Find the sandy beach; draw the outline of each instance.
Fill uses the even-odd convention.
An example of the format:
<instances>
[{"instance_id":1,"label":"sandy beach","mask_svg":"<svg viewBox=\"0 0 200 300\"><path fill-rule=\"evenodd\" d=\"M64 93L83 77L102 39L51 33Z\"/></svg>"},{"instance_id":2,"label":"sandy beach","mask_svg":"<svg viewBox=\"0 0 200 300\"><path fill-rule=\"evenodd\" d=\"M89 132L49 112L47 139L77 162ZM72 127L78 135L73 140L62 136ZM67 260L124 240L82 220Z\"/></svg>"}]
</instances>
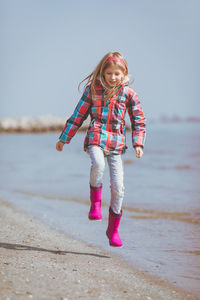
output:
<instances>
[{"instance_id":1,"label":"sandy beach","mask_svg":"<svg viewBox=\"0 0 200 300\"><path fill-rule=\"evenodd\" d=\"M61 300L82 299L146 299L150 300L159 299L197 299L197 298L165 281L159 279L139 270L133 268L116 255L85 243L72 239L61 233L56 231L45 224L23 213L4 201L0 201L0 299L57 299Z\"/></svg>"}]
</instances>

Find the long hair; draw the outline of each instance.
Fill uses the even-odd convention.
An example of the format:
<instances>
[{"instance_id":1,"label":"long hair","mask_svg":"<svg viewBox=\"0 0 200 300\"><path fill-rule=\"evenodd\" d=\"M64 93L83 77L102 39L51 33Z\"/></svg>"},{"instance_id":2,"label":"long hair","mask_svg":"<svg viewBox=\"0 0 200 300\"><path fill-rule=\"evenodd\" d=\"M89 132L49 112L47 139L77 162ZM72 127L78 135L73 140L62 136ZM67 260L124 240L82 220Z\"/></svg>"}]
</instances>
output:
<instances>
[{"instance_id":1,"label":"long hair","mask_svg":"<svg viewBox=\"0 0 200 300\"><path fill-rule=\"evenodd\" d=\"M95 86L96 84L99 79L102 84L102 85L106 87L108 91L107 97L104 100L111 98L115 95L117 91L117 87L116 86L111 88L106 84L104 76L104 72L108 67L112 66L116 66L120 68L124 75L125 76L129 75L128 74L128 68L127 63L124 57L121 53L117 52L109 52L104 56L96 67L93 72L80 82L78 88L80 91L80 86L85 80L86 82L85 87L90 84L90 90L92 97L95 97ZM107 60L107 58L113 58L120 59L123 63L119 61L111 60Z\"/></svg>"}]
</instances>

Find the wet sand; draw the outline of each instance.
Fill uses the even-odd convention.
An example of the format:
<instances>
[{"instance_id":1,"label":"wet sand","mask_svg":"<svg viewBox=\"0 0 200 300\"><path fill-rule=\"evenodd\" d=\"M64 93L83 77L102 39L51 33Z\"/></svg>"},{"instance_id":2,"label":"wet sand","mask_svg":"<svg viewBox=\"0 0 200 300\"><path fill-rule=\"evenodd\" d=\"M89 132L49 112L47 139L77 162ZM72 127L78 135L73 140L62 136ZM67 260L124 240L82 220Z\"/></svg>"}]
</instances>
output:
<instances>
[{"instance_id":1,"label":"wet sand","mask_svg":"<svg viewBox=\"0 0 200 300\"><path fill-rule=\"evenodd\" d=\"M23 213L4 201L0 201L0 299L64 299L62 300L79 299L143 299L153 300L160 299L197 299L196 297L174 286L166 281L157 278L130 266L120 258L112 253L71 238L59 232Z\"/></svg>"}]
</instances>

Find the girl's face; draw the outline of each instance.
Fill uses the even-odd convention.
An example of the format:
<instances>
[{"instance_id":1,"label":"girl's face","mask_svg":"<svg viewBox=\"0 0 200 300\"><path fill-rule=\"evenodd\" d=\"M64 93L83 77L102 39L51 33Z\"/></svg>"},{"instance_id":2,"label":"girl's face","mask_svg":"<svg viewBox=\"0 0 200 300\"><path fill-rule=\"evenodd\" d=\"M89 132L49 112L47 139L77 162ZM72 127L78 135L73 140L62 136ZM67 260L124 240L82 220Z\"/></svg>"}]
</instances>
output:
<instances>
[{"instance_id":1,"label":"girl's face","mask_svg":"<svg viewBox=\"0 0 200 300\"><path fill-rule=\"evenodd\" d=\"M125 76L124 75L123 71L117 66L111 66L107 68L106 68L104 72L104 77L105 81L109 87L112 87L117 86L123 81Z\"/></svg>"}]
</instances>

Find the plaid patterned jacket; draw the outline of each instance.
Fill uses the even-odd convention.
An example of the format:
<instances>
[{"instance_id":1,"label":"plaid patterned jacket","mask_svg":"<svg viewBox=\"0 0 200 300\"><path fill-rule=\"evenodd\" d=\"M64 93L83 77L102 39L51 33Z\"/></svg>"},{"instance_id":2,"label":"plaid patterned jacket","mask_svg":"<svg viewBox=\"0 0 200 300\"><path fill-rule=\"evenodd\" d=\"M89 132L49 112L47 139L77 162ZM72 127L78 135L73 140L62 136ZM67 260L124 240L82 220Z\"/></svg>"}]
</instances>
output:
<instances>
[{"instance_id":1,"label":"plaid patterned jacket","mask_svg":"<svg viewBox=\"0 0 200 300\"><path fill-rule=\"evenodd\" d=\"M106 90L99 81L96 87L96 95L95 99L92 99L89 85L85 88L84 92L71 117L68 119L60 136L60 140L65 143L69 143L86 118L87 118L90 113L91 121L84 142L84 150L86 151L88 146L93 145L98 145L103 149L105 153L120 154L124 153L126 149L126 139L125 116L127 110L131 121L132 135L132 139L133 147L138 146L144 146L145 134L145 118L136 92L125 83L121 84L118 88L118 92L112 99L104 100L106 96Z\"/></svg>"}]
</instances>

